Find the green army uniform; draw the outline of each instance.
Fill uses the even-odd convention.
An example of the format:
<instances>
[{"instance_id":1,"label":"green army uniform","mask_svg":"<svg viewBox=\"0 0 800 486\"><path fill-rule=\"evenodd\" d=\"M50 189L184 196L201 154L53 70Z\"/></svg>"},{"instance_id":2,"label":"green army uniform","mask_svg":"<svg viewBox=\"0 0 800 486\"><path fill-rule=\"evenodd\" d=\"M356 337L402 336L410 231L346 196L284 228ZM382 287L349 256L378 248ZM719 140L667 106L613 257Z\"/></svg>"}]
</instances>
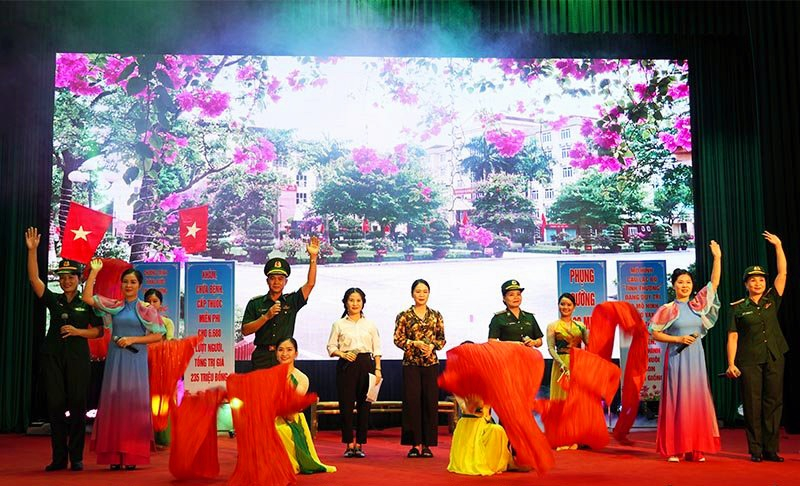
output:
<instances>
[{"instance_id":1,"label":"green army uniform","mask_svg":"<svg viewBox=\"0 0 800 486\"><path fill-rule=\"evenodd\" d=\"M91 374L88 339L78 336L62 337L60 329L63 325L69 324L79 329L103 326L101 318L94 313L93 308L82 301L80 292L77 292L69 303L63 293L55 293L45 287L41 300L50 312L50 324L41 351L41 369L51 429L52 465L66 465L68 457L72 465L82 462L85 440L87 397ZM80 273L78 263L65 259L56 273ZM68 410L69 418L64 415Z\"/></svg>"},{"instance_id":2,"label":"green army uniform","mask_svg":"<svg viewBox=\"0 0 800 486\"><path fill-rule=\"evenodd\" d=\"M523 342L526 336L534 340L542 338L543 334L533 314L520 309L518 318L510 310L506 309L495 313L489 325L489 339L497 339L503 341L512 341ZM517 280L511 280L504 282L501 286L501 293L504 297L508 291L524 291L524 289Z\"/></svg>"},{"instance_id":3,"label":"green army uniform","mask_svg":"<svg viewBox=\"0 0 800 486\"><path fill-rule=\"evenodd\" d=\"M297 313L307 302L301 290L291 293L281 295L277 301L272 300L268 294L255 297L250 300L246 306L242 321L242 325L256 320L268 312L275 303L280 302L282 310L255 332L254 343L256 347L251 358L253 369L264 369L278 365L276 351L279 339L293 336L296 321ZM288 278L291 272L290 264L284 258L270 258L265 265L264 274L268 277L272 275L282 275Z\"/></svg>"},{"instance_id":4,"label":"green army uniform","mask_svg":"<svg viewBox=\"0 0 800 486\"><path fill-rule=\"evenodd\" d=\"M489 339L498 339L502 341L517 341L522 342L524 337L526 336L534 340L542 338L543 334L533 314L520 309L518 318L510 311L508 309L495 313L489 325Z\"/></svg>"},{"instance_id":5,"label":"green army uniform","mask_svg":"<svg viewBox=\"0 0 800 486\"><path fill-rule=\"evenodd\" d=\"M301 291L299 291L281 295L277 301L273 301L268 294L252 298L247 305L243 316L242 323L252 322L264 314L277 302L281 302L281 311L256 331L254 343L256 347L251 358L254 370L273 367L279 364L275 353L279 339L293 336L297 313L307 303Z\"/></svg>"},{"instance_id":6,"label":"green army uniform","mask_svg":"<svg viewBox=\"0 0 800 486\"><path fill-rule=\"evenodd\" d=\"M735 363L741 372L743 407L749 451L752 456L772 455L778 452L780 422L782 414L785 355L789 348L780 328L777 315L782 299L774 289L770 288L763 295L757 304L748 298L732 303L732 317L728 331L739 333Z\"/></svg>"}]
</instances>

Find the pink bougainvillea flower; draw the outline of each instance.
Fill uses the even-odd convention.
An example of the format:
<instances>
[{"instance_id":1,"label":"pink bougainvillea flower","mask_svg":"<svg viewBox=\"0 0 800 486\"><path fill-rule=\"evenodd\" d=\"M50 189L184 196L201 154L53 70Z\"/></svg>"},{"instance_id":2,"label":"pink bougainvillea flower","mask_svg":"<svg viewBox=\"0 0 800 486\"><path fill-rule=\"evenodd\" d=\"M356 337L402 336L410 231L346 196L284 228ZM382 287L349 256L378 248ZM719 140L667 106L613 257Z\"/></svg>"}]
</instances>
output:
<instances>
[{"instance_id":1,"label":"pink bougainvillea flower","mask_svg":"<svg viewBox=\"0 0 800 486\"><path fill-rule=\"evenodd\" d=\"M669 86L667 93L670 97L676 100L681 98L685 98L689 96L689 87L687 83L677 83Z\"/></svg>"},{"instance_id":2,"label":"pink bougainvillea flower","mask_svg":"<svg viewBox=\"0 0 800 486\"><path fill-rule=\"evenodd\" d=\"M175 96L175 100L180 108L185 111L190 111L194 108L195 104L194 96L190 93L185 91L179 93Z\"/></svg>"},{"instance_id":3,"label":"pink bougainvillea flower","mask_svg":"<svg viewBox=\"0 0 800 486\"><path fill-rule=\"evenodd\" d=\"M401 103L401 104L412 105L416 104L418 101L418 97L416 93L412 92L410 87L405 85L401 85L394 90L393 95L393 99Z\"/></svg>"},{"instance_id":4,"label":"pink bougainvillea flower","mask_svg":"<svg viewBox=\"0 0 800 486\"><path fill-rule=\"evenodd\" d=\"M639 100L644 102L652 100L655 96L655 91L647 84L638 83L634 85L634 92L639 96Z\"/></svg>"},{"instance_id":5,"label":"pink bougainvillea flower","mask_svg":"<svg viewBox=\"0 0 800 486\"><path fill-rule=\"evenodd\" d=\"M358 170L363 174L370 174L379 171L386 175L396 174L400 169L387 157L381 157L374 149L363 146L353 149L352 154L353 160Z\"/></svg>"},{"instance_id":6,"label":"pink bougainvillea flower","mask_svg":"<svg viewBox=\"0 0 800 486\"><path fill-rule=\"evenodd\" d=\"M255 78L256 74L255 68L251 65L245 65L237 70L236 77L237 81L244 81L251 80Z\"/></svg>"},{"instance_id":7,"label":"pink bougainvillea flower","mask_svg":"<svg viewBox=\"0 0 800 486\"><path fill-rule=\"evenodd\" d=\"M281 81L274 76L272 76L269 83L266 86L267 90L267 94L273 102L277 102L281 98L278 94L280 90Z\"/></svg>"},{"instance_id":8,"label":"pink bougainvillea flower","mask_svg":"<svg viewBox=\"0 0 800 486\"><path fill-rule=\"evenodd\" d=\"M165 198L159 203L159 207L164 211L171 211L179 208L184 200L184 196L179 193L173 193Z\"/></svg>"},{"instance_id":9,"label":"pink bougainvillea flower","mask_svg":"<svg viewBox=\"0 0 800 486\"><path fill-rule=\"evenodd\" d=\"M680 146L687 151L691 152L692 146L690 118L687 116L683 117L677 117L675 125L675 134L664 132L659 133L659 138L666 149L672 152L676 152Z\"/></svg>"},{"instance_id":10,"label":"pink bougainvillea flower","mask_svg":"<svg viewBox=\"0 0 800 486\"><path fill-rule=\"evenodd\" d=\"M618 160L614 157L606 155L602 155L604 156L599 157L599 171L605 171L616 172L621 169L621 165Z\"/></svg>"},{"instance_id":11,"label":"pink bougainvillea flower","mask_svg":"<svg viewBox=\"0 0 800 486\"><path fill-rule=\"evenodd\" d=\"M570 118L567 116L560 116L559 118L554 121L549 123L550 126L552 130L559 130L565 126L569 121Z\"/></svg>"},{"instance_id":12,"label":"pink bougainvillea flower","mask_svg":"<svg viewBox=\"0 0 800 486\"><path fill-rule=\"evenodd\" d=\"M230 100L230 94L217 91L206 91L200 93L201 97L195 101L200 108L202 115L214 118L220 115L228 108Z\"/></svg>"},{"instance_id":13,"label":"pink bougainvillea flower","mask_svg":"<svg viewBox=\"0 0 800 486\"><path fill-rule=\"evenodd\" d=\"M494 238L494 234L490 231L484 228L467 223L459 228L459 234L464 241L468 243L476 243L483 247L488 247L492 242Z\"/></svg>"},{"instance_id":14,"label":"pink bougainvillea flower","mask_svg":"<svg viewBox=\"0 0 800 486\"><path fill-rule=\"evenodd\" d=\"M497 130L487 132L485 136L486 141L495 146L501 156L506 157L513 157L523 148L525 141L525 134L521 130L514 129L509 132L504 132Z\"/></svg>"},{"instance_id":15,"label":"pink bougainvillea flower","mask_svg":"<svg viewBox=\"0 0 800 486\"><path fill-rule=\"evenodd\" d=\"M103 78L106 84L110 86L116 85L118 84L124 88L126 87L128 78L138 76L138 67L134 68L130 75L125 80L118 80L120 75L129 65L135 61L135 57L121 57L117 55L109 55L106 59L106 64L103 70Z\"/></svg>"},{"instance_id":16,"label":"pink bougainvillea flower","mask_svg":"<svg viewBox=\"0 0 800 486\"><path fill-rule=\"evenodd\" d=\"M242 148L238 147L234 150L233 163L238 165L243 163L249 160L250 156L248 152Z\"/></svg>"},{"instance_id":17,"label":"pink bougainvillea flower","mask_svg":"<svg viewBox=\"0 0 800 486\"><path fill-rule=\"evenodd\" d=\"M74 94L82 96L94 96L102 93L102 88L96 84L96 78L100 73L98 68L91 63L88 57L84 54L65 53L57 56L56 63L55 87L66 88Z\"/></svg>"},{"instance_id":18,"label":"pink bougainvillea flower","mask_svg":"<svg viewBox=\"0 0 800 486\"><path fill-rule=\"evenodd\" d=\"M601 59L592 59L590 67L593 73L599 74L616 70L618 66L619 62L615 60Z\"/></svg>"},{"instance_id":19,"label":"pink bougainvillea flower","mask_svg":"<svg viewBox=\"0 0 800 486\"><path fill-rule=\"evenodd\" d=\"M269 166L265 160L255 160L250 164L246 170L246 173L251 174L258 174L263 172L267 170Z\"/></svg>"},{"instance_id":20,"label":"pink bougainvillea flower","mask_svg":"<svg viewBox=\"0 0 800 486\"><path fill-rule=\"evenodd\" d=\"M562 76L567 77L572 77L576 79L581 79L586 78L587 72L584 68L580 66L576 60L572 59L560 59L555 62L555 67L560 70Z\"/></svg>"},{"instance_id":21,"label":"pink bougainvillea flower","mask_svg":"<svg viewBox=\"0 0 800 486\"><path fill-rule=\"evenodd\" d=\"M183 263L189 261L188 255L183 247L178 247L171 250L172 256L172 261L179 262Z\"/></svg>"}]
</instances>

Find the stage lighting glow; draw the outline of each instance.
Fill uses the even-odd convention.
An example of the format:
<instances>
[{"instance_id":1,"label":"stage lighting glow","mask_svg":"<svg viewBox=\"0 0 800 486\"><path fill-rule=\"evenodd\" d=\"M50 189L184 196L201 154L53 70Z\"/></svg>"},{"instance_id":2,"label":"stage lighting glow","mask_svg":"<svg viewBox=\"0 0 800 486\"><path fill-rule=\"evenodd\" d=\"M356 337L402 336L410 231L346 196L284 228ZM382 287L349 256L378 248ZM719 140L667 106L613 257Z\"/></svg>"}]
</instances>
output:
<instances>
[{"instance_id":1,"label":"stage lighting glow","mask_svg":"<svg viewBox=\"0 0 800 486\"><path fill-rule=\"evenodd\" d=\"M170 401L170 396L160 396L152 397L151 402L151 406L153 415L158 416L164 416L168 415L169 411Z\"/></svg>"}]
</instances>

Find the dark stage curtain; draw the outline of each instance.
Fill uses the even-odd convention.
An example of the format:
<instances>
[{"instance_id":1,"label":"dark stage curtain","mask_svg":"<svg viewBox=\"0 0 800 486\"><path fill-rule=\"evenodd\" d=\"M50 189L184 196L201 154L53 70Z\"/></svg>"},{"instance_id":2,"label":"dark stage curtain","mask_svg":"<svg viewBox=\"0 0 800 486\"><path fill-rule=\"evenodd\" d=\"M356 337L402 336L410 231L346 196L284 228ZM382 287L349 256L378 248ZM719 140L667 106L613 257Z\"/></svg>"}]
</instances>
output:
<instances>
[{"instance_id":1,"label":"dark stage curtain","mask_svg":"<svg viewBox=\"0 0 800 486\"><path fill-rule=\"evenodd\" d=\"M606 57L631 56L689 58L691 75L696 201L698 272L703 279L708 275L707 240L718 239L724 250L722 297L725 304L744 295L739 274L748 263L774 264L774 256L758 235L765 228L782 236L791 268L797 268L800 235L796 221L798 178L796 142L799 126L797 90L800 7L794 2L713 2L590 0L433 1L429 0L320 0L299 2L0 2L0 186L5 234L0 243L6 269L0 277L2 331L0 381L0 431L21 431L28 425L34 400L36 351L43 335L43 312L35 303L26 280L23 230L30 225L46 228L49 213L54 53L59 52L173 52L291 54L433 55ZM739 399L733 384L715 375L725 367L726 307L717 328L705 339L710 379L720 418L732 422ZM787 380L800 369L796 355L800 347L800 330L788 319L799 312L792 274L780 315L792 349L787 362ZM798 387L786 387L786 411L797 410L800 402ZM784 419L790 431L800 431L800 418L788 412Z\"/></svg>"}]
</instances>

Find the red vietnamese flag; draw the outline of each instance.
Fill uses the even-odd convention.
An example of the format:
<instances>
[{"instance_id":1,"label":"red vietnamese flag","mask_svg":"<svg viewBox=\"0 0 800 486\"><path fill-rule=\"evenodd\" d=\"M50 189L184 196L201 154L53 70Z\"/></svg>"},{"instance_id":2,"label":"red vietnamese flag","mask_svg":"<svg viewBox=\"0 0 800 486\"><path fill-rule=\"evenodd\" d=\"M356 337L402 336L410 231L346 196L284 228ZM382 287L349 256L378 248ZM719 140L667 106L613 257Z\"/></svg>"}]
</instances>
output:
<instances>
[{"instance_id":1,"label":"red vietnamese flag","mask_svg":"<svg viewBox=\"0 0 800 486\"><path fill-rule=\"evenodd\" d=\"M109 227L113 218L111 216L76 203L71 201L62 237L62 243L61 258L74 260L83 263L88 263L91 259Z\"/></svg>"},{"instance_id":2,"label":"red vietnamese flag","mask_svg":"<svg viewBox=\"0 0 800 486\"><path fill-rule=\"evenodd\" d=\"M540 231L542 240L544 241L546 236L546 228L547 222L546 217L544 211L542 211L541 216L541 227Z\"/></svg>"},{"instance_id":3,"label":"red vietnamese flag","mask_svg":"<svg viewBox=\"0 0 800 486\"><path fill-rule=\"evenodd\" d=\"M208 220L208 205L195 207L186 209L179 210L179 226L181 243L187 253L200 253L207 250Z\"/></svg>"}]
</instances>

